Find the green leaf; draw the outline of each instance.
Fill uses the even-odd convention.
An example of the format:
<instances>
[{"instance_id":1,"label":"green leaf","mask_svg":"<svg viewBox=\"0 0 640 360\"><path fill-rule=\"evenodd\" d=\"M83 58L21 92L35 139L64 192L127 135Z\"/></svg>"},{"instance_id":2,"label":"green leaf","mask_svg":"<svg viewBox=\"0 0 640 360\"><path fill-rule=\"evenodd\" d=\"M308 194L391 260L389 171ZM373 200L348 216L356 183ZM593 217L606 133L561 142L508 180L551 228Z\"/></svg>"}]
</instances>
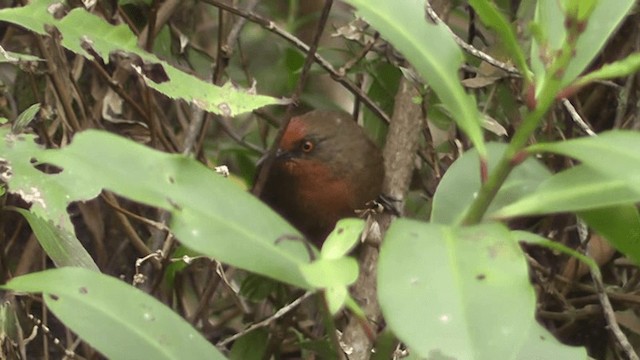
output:
<instances>
[{"instance_id":1,"label":"green leaf","mask_svg":"<svg viewBox=\"0 0 640 360\"><path fill-rule=\"evenodd\" d=\"M592 82L600 80L604 80L627 76L640 71L640 53L633 53L625 58L615 62L603 65L600 69L591 72L579 78L574 82L573 86L580 87Z\"/></svg>"},{"instance_id":2,"label":"green leaf","mask_svg":"<svg viewBox=\"0 0 640 360\"><path fill-rule=\"evenodd\" d=\"M377 61L375 62L363 62L364 69L371 78L371 82L367 94L371 100L377 104L388 114L392 114L395 98L402 75L401 70L396 66L385 61ZM377 144L384 144L388 129L388 125L383 122L371 111L367 108L364 108L362 123L367 132Z\"/></svg>"},{"instance_id":3,"label":"green leaf","mask_svg":"<svg viewBox=\"0 0 640 360\"><path fill-rule=\"evenodd\" d=\"M20 213L28 222L42 247L57 267L72 266L80 267L91 270L99 271L98 267L86 250L75 236L64 229L56 226L51 220L46 220L24 209L16 208L14 210Z\"/></svg>"},{"instance_id":4,"label":"green leaf","mask_svg":"<svg viewBox=\"0 0 640 360\"><path fill-rule=\"evenodd\" d=\"M592 13L594 9L598 2L598 0L566 0L562 3L564 3L565 9L565 13L567 17L574 19L578 21L582 21L587 20Z\"/></svg>"},{"instance_id":5,"label":"green leaf","mask_svg":"<svg viewBox=\"0 0 640 360\"><path fill-rule=\"evenodd\" d=\"M527 262L520 248L505 226L498 224L486 224L470 227L456 228L404 219L399 219L392 224L382 244L378 272L378 284L380 305L387 322L398 338L423 357L430 357L436 354L443 358L472 359L514 359L527 339L527 331L535 321L535 294L529 282Z\"/></svg>"},{"instance_id":6,"label":"green leaf","mask_svg":"<svg viewBox=\"0 0 640 360\"><path fill-rule=\"evenodd\" d=\"M346 286L355 282L358 276L358 263L354 258L348 257L333 259L319 259L311 263L301 266L302 271L308 283L317 288L327 288L335 286Z\"/></svg>"},{"instance_id":7,"label":"green leaf","mask_svg":"<svg viewBox=\"0 0 640 360\"><path fill-rule=\"evenodd\" d=\"M528 82L532 82L532 75L527 63L524 53L518 41L513 28L502 13L497 9L495 5L488 0L470 0L469 3L471 5L485 25L494 29L497 33L503 45L510 55L515 65L520 71Z\"/></svg>"},{"instance_id":8,"label":"green leaf","mask_svg":"<svg viewBox=\"0 0 640 360\"><path fill-rule=\"evenodd\" d=\"M289 287L285 284L257 274L248 273L242 281L240 289L240 295L249 300L255 302L260 302L265 300L271 296L273 296L277 299L286 299L290 291Z\"/></svg>"},{"instance_id":9,"label":"green leaf","mask_svg":"<svg viewBox=\"0 0 640 360\"><path fill-rule=\"evenodd\" d=\"M347 218L339 220L334 229L329 235L323 244L320 255L323 259L336 259L347 255L357 244L359 240L365 224L363 220L354 218Z\"/></svg>"},{"instance_id":10,"label":"green leaf","mask_svg":"<svg viewBox=\"0 0 640 360\"><path fill-rule=\"evenodd\" d=\"M433 202L431 221L444 224L453 224L462 216L480 188L479 157L474 148L465 153L452 164L443 177L434 195ZM489 210L497 209L528 195L532 191L542 182L550 176L549 172L544 166L534 159L530 158L515 168L500 189ZM487 143L487 159L490 172L494 167L506 149L506 144L496 143Z\"/></svg>"},{"instance_id":11,"label":"green leaf","mask_svg":"<svg viewBox=\"0 0 640 360\"><path fill-rule=\"evenodd\" d=\"M533 322L526 333L526 341L520 349L518 354L513 358L519 360L555 359L570 360L585 360L592 359L587 354L585 347L578 347L568 346L558 341L550 332L537 322Z\"/></svg>"},{"instance_id":12,"label":"green leaf","mask_svg":"<svg viewBox=\"0 0 640 360\"><path fill-rule=\"evenodd\" d=\"M20 336L22 329L20 326L20 322L17 317L16 310L16 305L15 300L4 300L0 305L0 336L6 341L16 341Z\"/></svg>"},{"instance_id":13,"label":"green leaf","mask_svg":"<svg viewBox=\"0 0 640 360\"><path fill-rule=\"evenodd\" d=\"M598 271L598 265L594 259L584 255L573 249L568 247L561 243L556 241L553 241L539 235L530 232L515 230L517 231L512 231L513 237L519 241L523 241L527 243L545 247L552 250L571 256L581 261L593 270Z\"/></svg>"},{"instance_id":14,"label":"green leaf","mask_svg":"<svg viewBox=\"0 0 640 360\"><path fill-rule=\"evenodd\" d=\"M182 243L194 250L223 262L301 287L309 287L302 275L299 266L308 262L308 254L301 241L288 239L291 235L299 236L296 230L259 200L228 180L194 160L180 155L162 153L113 134L94 130L88 130L76 135L69 146L59 150L46 150L38 159L62 168L62 174L74 179L76 184L85 184L106 189L138 202L168 210L172 214L170 228ZM117 164L117 166L104 166L104 164ZM70 196L67 201L78 200Z\"/></svg>"},{"instance_id":15,"label":"green leaf","mask_svg":"<svg viewBox=\"0 0 640 360\"><path fill-rule=\"evenodd\" d=\"M27 6L0 10L0 20L23 26L42 35L45 25L55 26L62 35L62 46L91 60L96 53L104 62L109 62L109 55L113 52L134 54L148 64L159 64L169 79L152 79L139 72L147 85L173 99L182 99L212 113L234 116L269 104L283 104L280 100L270 97L252 94L247 91L234 88L231 84L219 87L183 72L158 58L154 55L146 52L137 47L137 39L126 25L113 25L81 8L75 8L59 21L46 10L52 2L48 0L34 0ZM90 52L86 48L94 50Z\"/></svg>"},{"instance_id":16,"label":"green leaf","mask_svg":"<svg viewBox=\"0 0 640 360\"><path fill-rule=\"evenodd\" d=\"M28 5L21 7L10 7L0 10L0 20L18 25L38 34L43 35L47 35L44 25L45 25L46 21L53 20L53 16L49 11L49 7L53 8L57 5L62 5L62 1L48 0L33 0Z\"/></svg>"},{"instance_id":17,"label":"green leaf","mask_svg":"<svg viewBox=\"0 0 640 360\"><path fill-rule=\"evenodd\" d=\"M581 211L640 202L640 132L618 130L605 132L596 137L588 137L553 143L542 143L530 146L527 151L532 153L543 152L551 152L572 157L581 161L582 164L558 173L540 185L531 195L520 200L495 212L492 216L505 217L571 211Z\"/></svg>"},{"instance_id":18,"label":"green leaf","mask_svg":"<svg viewBox=\"0 0 640 360\"><path fill-rule=\"evenodd\" d=\"M526 196L511 204L507 205L488 215L493 218L507 218L519 216L538 215L565 212L574 212L640 202L640 190L633 189L632 185L622 179L602 174L591 167L583 165L579 165L554 175L534 189Z\"/></svg>"},{"instance_id":19,"label":"green leaf","mask_svg":"<svg viewBox=\"0 0 640 360\"><path fill-rule=\"evenodd\" d=\"M541 143L528 147L528 152L550 152L565 155L580 160L582 164L587 165L606 176L627 181L632 188L640 189L640 183L637 181L640 177L640 133L635 131L616 130L604 132L596 137L587 137L552 143Z\"/></svg>"},{"instance_id":20,"label":"green leaf","mask_svg":"<svg viewBox=\"0 0 640 360\"><path fill-rule=\"evenodd\" d=\"M636 205L626 205L579 212L578 215L592 228L598 233L607 239L611 245L631 259L637 264L640 264L640 216Z\"/></svg>"},{"instance_id":21,"label":"green leaf","mask_svg":"<svg viewBox=\"0 0 640 360\"><path fill-rule=\"evenodd\" d=\"M32 204L31 212L70 234L75 234L66 209L70 202L92 199L104 188L132 200L171 211L172 217L170 228L183 244L196 251L226 263L304 288L310 287L302 275L300 266L310 261L305 247L300 240L290 240L291 236L300 236L296 230L259 200L221 176L192 159L180 155L163 153L106 132L90 130L77 134L70 145L62 149L44 150L35 145L33 135L14 135L5 127L0 129L0 152L8 162L7 182L10 190ZM30 160L34 159L63 168L59 174L46 174L34 168Z\"/></svg>"},{"instance_id":22,"label":"green leaf","mask_svg":"<svg viewBox=\"0 0 640 360\"><path fill-rule=\"evenodd\" d=\"M361 16L398 50L403 54L429 84L453 116L458 125L469 137L482 156L486 153L481 127L481 117L472 97L467 94L460 83L458 75L458 70L463 61L463 54L443 24L435 25L430 23L425 19L423 2L416 0L395 1L381 0L349 0L345 1L357 8L357 13Z\"/></svg>"},{"instance_id":23,"label":"green leaf","mask_svg":"<svg viewBox=\"0 0 640 360\"><path fill-rule=\"evenodd\" d=\"M608 240L615 247L640 264L640 220L637 209L632 204L640 202L640 134L632 131L609 131L595 137L588 137L553 143L532 145L527 151L534 152L548 151L572 157L581 161L580 165L558 173L544 182L528 196L493 213L491 217L507 217L564 212L577 212L587 223Z\"/></svg>"},{"instance_id":24,"label":"green leaf","mask_svg":"<svg viewBox=\"0 0 640 360\"><path fill-rule=\"evenodd\" d=\"M561 343L546 329L535 321L527 332L527 339L515 359L579 359L584 360L592 358L587 356L585 347L570 347ZM536 234L524 231L511 231L514 239L541 246L575 257L587 265L594 271L599 274L598 265L593 259L581 254L574 250L560 243L545 238Z\"/></svg>"},{"instance_id":25,"label":"green leaf","mask_svg":"<svg viewBox=\"0 0 640 360\"><path fill-rule=\"evenodd\" d=\"M345 219L338 222L335 229L329 236L327 241L332 240L329 251L325 251L326 243L324 244L320 259L301 267L303 273L308 283L317 288L324 289L324 294L330 313L334 315L343 307L348 297L348 286L352 284L357 280L359 272L358 262L353 258L344 256L353 246L358 241L360 232L362 231L363 221L359 219Z\"/></svg>"},{"instance_id":26,"label":"green leaf","mask_svg":"<svg viewBox=\"0 0 640 360\"><path fill-rule=\"evenodd\" d=\"M587 25L584 31L577 40L575 51L569 64L563 72L562 81L562 87L569 85L591 63L594 58L602 49L606 41L613 33L636 2L632 0L620 0L616 1L598 1L596 5L592 10L588 19L586 19ZM560 1L552 0L538 0L535 18L535 26L544 38L537 37L532 45L531 56L532 68L536 76L538 90L542 88L547 66L543 64L541 58L549 58L566 44L567 38L567 31L564 25L565 21L565 14L560 5ZM590 11L588 5L580 15L585 16Z\"/></svg>"},{"instance_id":27,"label":"green leaf","mask_svg":"<svg viewBox=\"0 0 640 360\"><path fill-rule=\"evenodd\" d=\"M223 355L183 319L157 300L145 293L113 277L79 268L67 267L17 277L2 286L3 289L24 292L42 292L48 308L67 326L109 359L224 359Z\"/></svg>"},{"instance_id":28,"label":"green leaf","mask_svg":"<svg viewBox=\"0 0 640 360\"><path fill-rule=\"evenodd\" d=\"M384 329L377 337L374 347L376 352L372 352L370 360L384 360L393 359L397 349L397 340L394 334L388 329ZM408 360L408 357L403 357L403 359Z\"/></svg>"},{"instance_id":29,"label":"green leaf","mask_svg":"<svg viewBox=\"0 0 640 360\"><path fill-rule=\"evenodd\" d=\"M93 180L85 182L68 174L56 174L48 175L33 167L32 159L37 158L45 151L35 143L35 136L28 134L14 134L8 126L0 127L0 153L6 162L7 170L2 175L3 181L7 183L10 193L18 195L24 200L31 204L31 213L45 220L51 220L56 227L70 235L75 236L75 230L67 213L67 206L71 198L75 200L86 200L96 197L100 192L100 188L95 186ZM46 250L48 246L44 243L42 247Z\"/></svg>"},{"instance_id":30,"label":"green leaf","mask_svg":"<svg viewBox=\"0 0 640 360\"><path fill-rule=\"evenodd\" d=\"M0 63L4 63L19 64L22 62L42 61L43 60L33 55L27 54L17 53L4 50L0 45Z\"/></svg>"},{"instance_id":31,"label":"green leaf","mask_svg":"<svg viewBox=\"0 0 640 360\"><path fill-rule=\"evenodd\" d=\"M262 360L265 356L269 342L269 333L264 329L256 329L239 338L239 339L234 342L229 355L229 360Z\"/></svg>"},{"instance_id":32,"label":"green leaf","mask_svg":"<svg viewBox=\"0 0 640 360\"><path fill-rule=\"evenodd\" d=\"M40 102L32 105L28 108L18 115L12 126L12 132L16 134L22 132L26 127L35 117L40 110L41 107Z\"/></svg>"},{"instance_id":33,"label":"green leaf","mask_svg":"<svg viewBox=\"0 0 640 360\"><path fill-rule=\"evenodd\" d=\"M329 312L332 315L336 315L342 308L345 304L346 300L349 295L348 287L344 286L334 286L326 289L324 294L326 299Z\"/></svg>"}]
</instances>

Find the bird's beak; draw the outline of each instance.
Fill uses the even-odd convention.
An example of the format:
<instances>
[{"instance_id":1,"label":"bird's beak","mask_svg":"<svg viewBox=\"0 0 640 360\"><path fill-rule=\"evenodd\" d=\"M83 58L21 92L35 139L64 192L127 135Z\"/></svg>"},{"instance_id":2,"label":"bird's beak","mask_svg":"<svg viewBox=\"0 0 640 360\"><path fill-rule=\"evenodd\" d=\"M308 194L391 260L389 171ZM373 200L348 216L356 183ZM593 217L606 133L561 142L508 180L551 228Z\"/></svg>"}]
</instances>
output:
<instances>
[{"instance_id":1,"label":"bird's beak","mask_svg":"<svg viewBox=\"0 0 640 360\"><path fill-rule=\"evenodd\" d=\"M275 155L276 160L285 161L286 161L292 158L293 157L291 152L278 148Z\"/></svg>"},{"instance_id":2,"label":"bird's beak","mask_svg":"<svg viewBox=\"0 0 640 360\"><path fill-rule=\"evenodd\" d=\"M275 160L281 161L285 161L291 159L292 157L291 153L285 150L278 148L275 155ZM267 152L257 161L256 166L262 166L262 165L266 160L269 154Z\"/></svg>"}]
</instances>

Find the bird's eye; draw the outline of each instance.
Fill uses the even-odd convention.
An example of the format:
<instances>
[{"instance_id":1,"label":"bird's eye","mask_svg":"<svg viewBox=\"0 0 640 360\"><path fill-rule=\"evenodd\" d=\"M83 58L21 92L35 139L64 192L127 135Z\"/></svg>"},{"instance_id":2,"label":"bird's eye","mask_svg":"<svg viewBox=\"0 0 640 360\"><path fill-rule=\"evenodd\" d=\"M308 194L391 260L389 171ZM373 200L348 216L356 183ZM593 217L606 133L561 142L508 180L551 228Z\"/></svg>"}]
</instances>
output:
<instances>
[{"instance_id":1,"label":"bird's eye","mask_svg":"<svg viewBox=\"0 0 640 360\"><path fill-rule=\"evenodd\" d=\"M301 150L306 153L307 153L311 152L314 148L314 146L315 146L313 142L309 140L305 140L301 145Z\"/></svg>"}]
</instances>

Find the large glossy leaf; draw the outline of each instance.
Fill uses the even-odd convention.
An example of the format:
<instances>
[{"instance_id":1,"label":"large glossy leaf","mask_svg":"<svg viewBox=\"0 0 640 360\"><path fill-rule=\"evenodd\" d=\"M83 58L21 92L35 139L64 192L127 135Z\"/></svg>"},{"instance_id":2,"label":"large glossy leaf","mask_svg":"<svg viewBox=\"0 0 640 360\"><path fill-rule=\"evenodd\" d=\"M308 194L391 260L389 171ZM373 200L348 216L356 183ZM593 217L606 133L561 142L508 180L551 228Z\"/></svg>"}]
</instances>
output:
<instances>
[{"instance_id":1,"label":"large glossy leaf","mask_svg":"<svg viewBox=\"0 0 640 360\"><path fill-rule=\"evenodd\" d=\"M76 53L92 59L96 53L105 62L109 62L109 54L117 52L122 55L133 54L147 63L159 64L169 78L160 80L142 76L150 87L174 99L180 98L192 103L210 112L232 116L267 105L281 103L278 99L249 93L235 88L230 85L219 87L199 79L181 71L151 54L144 51L137 47L137 39L126 25L115 26L81 8L76 8L60 20L55 19L49 11L50 5L60 1L34 0L25 6L0 10L0 20L19 25L40 34L45 34L45 25L55 26L62 35L62 46ZM94 50L90 52L86 48Z\"/></svg>"},{"instance_id":2,"label":"large glossy leaf","mask_svg":"<svg viewBox=\"0 0 640 360\"><path fill-rule=\"evenodd\" d=\"M469 205L475 197L480 188L479 159L477 152L473 149L466 152L452 164L443 177L434 195L431 221L444 224L452 224L461 218ZM551 176L548 170L535 159L530 158L515 168L499 191L489 210L496 209L514 202L530 193L542 182ZM487 143L487 158L490 172L497 163L506 148L506 144L496 143Z\"/></svg>"},{"instance_id":3,"label":"large glossy leaf","mask_svg":"<svg viewBox=\"0 0 640 360\"><path fill-rule=\"evenodd\" d=\"M534 323L535 296L528 279L527 263L521 250L505 226L498 224L485 224L471 227L459 228L400 219L393 223L386 236L381 248L378 275L378 287L380 304L388 324L397 336L411 348L423 357L470 359L515 359L527 339L527 333Z\"/></svg>"},{"instance_id":4,"label":"large glossy leaf","mask_svg":"<svg viewBox=\"0 0 640 360\"><path fill-rule=\"evenodd\" d=\"M460 128L466 133L482 155L486 152L482 135L481 125L481 117L472 98L466 94L459 80L458 71L463 61L463 56L461 51L445 28L443 24L435 25L430 23L425 19L424 2L417 0L390 1L386 0L346 0L357 8L357 12L387 40L406 57L433 89L446 107Z\"/></svg>"},{"instance_id":5,"label":"large glossy leaf","mask_svg":"<svg viewBox=\"0 0 640 360\"><path fill-rule=\"evenodd\" d=\"M108 358L117 359L224 359L223 355L182 318L157 300L145 293L115 278L100 273L78 268L67 267L16 277L2 287L3 289L24 292L42 292L48 308L67 326Z\"/></svg>"}]
</instances>

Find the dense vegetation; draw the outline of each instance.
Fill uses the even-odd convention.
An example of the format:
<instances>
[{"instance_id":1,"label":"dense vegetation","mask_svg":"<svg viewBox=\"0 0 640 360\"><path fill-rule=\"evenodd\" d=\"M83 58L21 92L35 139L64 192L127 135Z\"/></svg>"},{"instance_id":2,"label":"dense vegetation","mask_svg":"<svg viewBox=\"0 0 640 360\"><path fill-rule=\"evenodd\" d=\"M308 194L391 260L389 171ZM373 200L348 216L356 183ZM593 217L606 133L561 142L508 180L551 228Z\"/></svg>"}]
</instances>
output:
<instances>
[{"instance_id":1,"label":"dense vegetation","mask_svg":"<svg viewBox=\"0 0 640 360\"><path fill-rule=\"evenodd\" d=\"M47 357L166 359L406 358L510 359L637 359L640 243L640 146L637 73L640 68L638 18L634 0L446 1L386 0L312 1L29 1L0 0L0 119L0 179L3 183L0 222L0 274L3 285L1 358ZM399 205L402 218L386 211L365 211L362 219L343 220L321 249L310 249L294 228L249 193L260 157L265 154L287 118L315 107L349 110L384 150L386 173L384 193Z\"/></svg>"}]
</instances>

